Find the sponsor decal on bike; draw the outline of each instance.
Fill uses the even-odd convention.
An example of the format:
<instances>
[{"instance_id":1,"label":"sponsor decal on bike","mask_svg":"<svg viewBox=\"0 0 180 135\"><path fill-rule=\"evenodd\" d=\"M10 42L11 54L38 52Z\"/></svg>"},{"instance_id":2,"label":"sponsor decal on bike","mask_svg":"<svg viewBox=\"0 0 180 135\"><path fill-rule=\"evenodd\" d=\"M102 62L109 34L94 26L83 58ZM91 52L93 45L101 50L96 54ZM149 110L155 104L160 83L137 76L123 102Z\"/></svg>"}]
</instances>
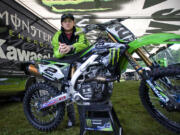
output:
<instances>
[{"instance_id":1,"label":"sponsor decal on bike","mask_svg":"<svg viewBox=\"0 0 180 135\"><path fill-rule=\"evenodd\" d=\"M109 49L109 63L113 64L111 65L113 66L117 63L118 63L120 55L120 48L116 49L117 48L113 48Z\"/></svg>"},{"instance_id":2,"label":"sponsor decal on bike","mask_svg":"<svg viewBox=\"0 0 180 135\"><path fill-rule=\"evenodd\" d=\"M91 119L86 119L86 123L88 127L92 127L92 123Z\"/></svg>"},{"instance_id":3,"label":"sponsor decal on bike","mask_svg":"<svg viewBox=\"0 0 180 135\"><path fill-rule=\"evenodd\" d=\"M43 104L41 108L42 109L55 104L57 103L56 99L54 100Z\"/></svg>"},{"instance_id":4,"label":"sponsor decal on bike","mask_svg":"<svg viewBox=\"0 0 180 135\"><path fill-rule=\"evenodd\" d=\"M152 83L150 80L146 80L146 81L152 89L157 96L159 97L160 101L165 102L163 103L167 103L169 100L169 98L163 94L163 93L158 91L158 89L156 89L156 88Z\"/></svg>"},{"instance_id":5,"label":"sponsor decal on bike","mask_svg":"<svg viewBox=\"0 0 180 135\"><path fill-rule=\"evenodd\" d=\"M53 99L52 99L46 103L43 103L41 109L46 108L46 107L54 105L60 102L60 101L64 101L67 97L65 96L61 96L63 97L58 97L60 98L56 97Z\"/></svg>"},{"instance_id":6,"label":"sponsor decal on bike","mask_svg":"<svg viewBox=\"0 0 180 135\"><path fill-rule=\"evenodd\" d=\"M102 119L101 121L100 119L98 120L86 119L86 126L87 124L86 130L102 131L113 131L113 129L111 123L106 120Z\"/></svg>"},{"instance_id":7,"label":"sponsor decal on bike","mask_svg":"<svg viewBox=\"0 0 180 135\"><path fill-rule=\"evenodd\" d=\"M66 98L66 96L62 96L64 97L60 97L59 100L60 101L67 99Z\"/></svg>"}]
</instances>

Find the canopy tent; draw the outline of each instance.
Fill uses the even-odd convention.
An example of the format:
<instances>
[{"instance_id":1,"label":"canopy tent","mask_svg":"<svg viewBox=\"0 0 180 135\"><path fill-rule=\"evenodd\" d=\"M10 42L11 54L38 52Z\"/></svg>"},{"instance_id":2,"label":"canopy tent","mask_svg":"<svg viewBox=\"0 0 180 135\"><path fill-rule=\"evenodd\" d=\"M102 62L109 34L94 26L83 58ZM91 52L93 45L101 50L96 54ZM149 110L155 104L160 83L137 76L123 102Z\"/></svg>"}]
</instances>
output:
<instances>
[{"instance_id":1,"label":"canopy tent","mask_svg":"<svg viewBox=\"0 0 180 135\"><path fill-rule=\"evenodd\" d=\"M125 26L131 30L137 37L139 37L145 34L167 32L180 34L180 9L179 0L150 0L152 1L146 0L14 0L35 14L48 23L56 29L60 29L60 18L63 13L71 12L75 15L76 19L76 25L80 27L84 27L88 24L97 23L101 23L117 18L130 18L122 22ZM96 40L98 33L97 31L93 31L87 34L88 38L92 42ZM155 47L157 46L151 46L150 50Z\"/></svg>"},{"instance_id":2,"label":"canopy tent","mask_svg":"<svg viewBox=\"0 0 180 135\"><path fill-rule=\"evenodd\" d=\"M0 65L4 65L3 58L7 63L6 67L10 65L9 60L16 61L28 61L34 59L51 57L53 53L51 43L51 39L53 35L56 31L60 29L60 19L62 14L65 13L70 12L74 14L76 19L76 26L83 27L89 24L96 23L101 23L117 18L129 18L122 22L122 23L134 33L138 37L147 34L163 32L167 32L180 34L180 9L179 0L8 0L1 0L0 3L0 33L2 37L0 37L0 58L1 60ZM96 40L98 36L98 31L92 31L87 34L88 39L92 42ZM159 46L151 46L147 49L150 53L150 56L156 54L157 50L164 50ZM6 23L1 25L2 19ZM4 28L5 32L2 32Z\"/></svg>"},{"instance_id":3,"label":"canopy tent","mask_svg":"<svg viewBox=\"0 0 180 135\"><path fill-rule=\"evenodd\" d=\"M142 36L143 34L159 32L167 32L180 33L180 9L179 0L150 0L152 1L146 0L14 0L22 5L26 8L34 13L57 29L61 28L60 27L60 18L62 14L68 12L72 12L78 19L76 20L78 26L84 26L91 23L99 23L107 21L110 19L121 18L130 18L122 23L127 26L137 37Z\"/></svg>"},{"instance_id":4,"label":"canopy tent","mask_svg":"<svg viewBox=\"0 0 180 135\"><path fill-rule=\"evenodd\" d=\"M84 27L88 24L97 23L101 23L117 18L129 18L122 22L122 23L134 33L137 38L145 34L164 32L176 33L180 34L180 9L179 0L150 0L152 1L146 0L16 0L12 1L3 1L7 4L12 5L12 3L16 2L24 7L27 11L18 11L25 12L29 11L38 17L31 22L28 27L30 27L30 25L39 21L39 25L44 22L45 22L55 29L51 30L51 34L47 40L50 45L51 38L56 30L60 29L60 18L63 13L70 12L74 14L76 19L76 25L80 27ZM12 12L11 16L22 19L24 26L22 26L22 30L26 26L25 22L29 22L30 18L21 16L17 14ZM98 31L92 31L87 34L88 39L93 42L97 39L98 35ZM8 23L6 16L7 10L2 7L0 15L0 18L6 19L6 23ZM148 50L151 54L155 52L154 48L160 48L156 46L149 46ZM39 40L41 37L41 33L39 29L37 29L36 36L39 31ZM12 18L9 17L9 21L13 22ZM44 31L48 27L43 27ZM14 28L17 29L17 26L14 25Z\"/></svg>"}]
</instances>

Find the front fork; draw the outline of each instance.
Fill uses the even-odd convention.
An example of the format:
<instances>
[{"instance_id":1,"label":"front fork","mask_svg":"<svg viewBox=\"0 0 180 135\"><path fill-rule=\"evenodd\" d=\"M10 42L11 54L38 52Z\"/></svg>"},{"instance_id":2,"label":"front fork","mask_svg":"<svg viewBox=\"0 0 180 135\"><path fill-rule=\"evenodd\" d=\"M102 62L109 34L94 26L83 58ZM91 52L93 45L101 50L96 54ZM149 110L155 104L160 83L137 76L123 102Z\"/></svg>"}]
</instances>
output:
<instances>
[{"instance_id":1,"label":"front fork","mask_svg":"<svg viewBox=\"0 0 180 135\"><path fill-rule=\"evenodd\" d=\"M148 74L138 63L132 56L128 51L125 52L126 58L127 58L129 62L141 77L146 79L147 84L149 85L157 97L165 103L169 102L168 101L167 96L160 93L160 90L162 93L161 89L157 89L158 87L157 85L150 80L150 76ZM153 63L152 62L143 52L141 48L137 48L139 49L136 49L136 52L138 55L145 63L148 67L153 67ZM109 33L108 34L109 37L112 41L117 42L115 38Z\"/></svg>"},{"instance_id":2,"label":"front fork","mask_svg":"<svg viewBox=\"0 0 180 135\"><path fill-rule=\"evenodd\" d=\"M132 56L132 55L128 53L128 52L127 50L125 54L129 62L134 68L142 78L145 78L147 83L153 91L156 96L158 97L161 102L166 103L170 100L169 99L164 93L163 95L163 90L160 89L162 88L159 88L155 82L150 79L150 76L148 74L138 63ZM150 59L146 56L140 48L139 47L136 51L136 52L138 55L145 63L148 67L152 67L153 65L153 64Z\"/></svg>"}]
</instances>

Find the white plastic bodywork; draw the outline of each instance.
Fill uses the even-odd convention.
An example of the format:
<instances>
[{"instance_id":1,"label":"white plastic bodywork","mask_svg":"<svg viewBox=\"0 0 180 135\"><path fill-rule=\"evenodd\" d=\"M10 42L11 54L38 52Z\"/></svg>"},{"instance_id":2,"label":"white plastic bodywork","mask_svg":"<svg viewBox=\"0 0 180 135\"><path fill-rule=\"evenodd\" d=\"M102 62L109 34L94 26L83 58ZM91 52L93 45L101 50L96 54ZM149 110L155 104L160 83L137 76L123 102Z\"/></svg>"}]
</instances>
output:
<instances>
[{"instance_id":1,"label":"white plastic bodywork","mask_svg":"<svg viewBox=\"0 0 180 135\"><path fill-rule=\"evenodd\" d=\"M62 72L60 68L55 65L47 65L39 64L39 72L44 76L51 80L58 80L64 78L64 74ZM54 71L54 72L51 71L55 70Z\"/></svg>"}]
</instances>

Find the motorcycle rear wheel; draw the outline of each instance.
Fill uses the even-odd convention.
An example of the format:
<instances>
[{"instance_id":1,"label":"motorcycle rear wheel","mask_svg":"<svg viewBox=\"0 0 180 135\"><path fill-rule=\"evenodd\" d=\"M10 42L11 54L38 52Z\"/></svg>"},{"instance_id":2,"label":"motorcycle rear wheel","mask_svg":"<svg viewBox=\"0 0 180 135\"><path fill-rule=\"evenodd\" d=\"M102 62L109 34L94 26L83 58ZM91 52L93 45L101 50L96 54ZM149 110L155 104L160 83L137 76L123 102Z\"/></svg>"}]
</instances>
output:
<instances>
[{"instance_id":1,"label":"motorcycle rear wheel","mask_svg":"<svg viewBox=\"0 0 180 135\"><path fill-rule=\"evenodd\" d=\"M39 105L44 102L57 95L58 91L57 89L50 85L45 83L35 83L29 87L25 94L23 101L24 112L27 119L32 126L39 130L44 131L51 131L57 128L57 127L61 122L63 119L65 111L65 104L63 103L58 104L53 106L51 106L42 110L39 109Z\"/></svg>"},{"instance_id":2,"label":"motorcycle rear wheel","mask_svg":"<svg viewBox=\"0 0 180 135\"><path fill-rule=\"evenodd\" d=\"M180 133L180 110L169 110L164 106L163 106L159 100L155 95L147 84L145 79L144 78L141 82L140 89L139 87L139 92L142 104L143 104L146 109L151 115L154 119L155 119L161 124L170 130L176 133ZM154 69L152 73L151 74L152 80L156 82L159 86L165 90L164 92L172 95L173 96L178 96L176 97L180 99L180 79L176 76L179 76L180 74L180 68L171 66L171 67L164 68L160 68ZM168 77L171 82L173 85L170 87L169 87L162 83L161 79L165 77ZM177 101L180 105L180 100L178 101L177 99Z\"/></svg>"}]
</instances>

